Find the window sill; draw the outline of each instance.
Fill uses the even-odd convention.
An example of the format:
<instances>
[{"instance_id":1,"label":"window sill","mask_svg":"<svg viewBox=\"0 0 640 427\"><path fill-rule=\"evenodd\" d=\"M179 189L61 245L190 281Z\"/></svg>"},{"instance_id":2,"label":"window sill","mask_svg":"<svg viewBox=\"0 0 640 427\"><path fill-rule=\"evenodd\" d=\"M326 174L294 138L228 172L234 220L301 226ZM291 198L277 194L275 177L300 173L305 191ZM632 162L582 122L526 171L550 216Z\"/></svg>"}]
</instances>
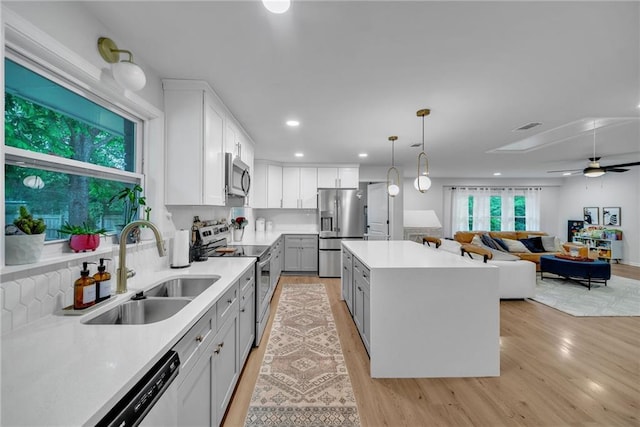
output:
<instances>
[{"instance_id":1,"label":"window sill","mask_svg":"<svg viewBox=\"0 0 640 427\"><path fill-rule=\"evenodd\" d=\"M69 268L77 265L85 260L94 260L100 257L109 258L115 260L120 246L114 242L102 242L100 246L94 251L82 252L64 252L69 250L68 241L48 244L44 244L46 245L40 260L34 263L20 265L4 266L0 271L0 281L4 282L18 279L29 276L40 274L45 274L52 271L63 268ZM143 248L155 246L155 241L143 241L143 242L127 245L128 249L136 247Z\"/></svg>"}]
</instances>

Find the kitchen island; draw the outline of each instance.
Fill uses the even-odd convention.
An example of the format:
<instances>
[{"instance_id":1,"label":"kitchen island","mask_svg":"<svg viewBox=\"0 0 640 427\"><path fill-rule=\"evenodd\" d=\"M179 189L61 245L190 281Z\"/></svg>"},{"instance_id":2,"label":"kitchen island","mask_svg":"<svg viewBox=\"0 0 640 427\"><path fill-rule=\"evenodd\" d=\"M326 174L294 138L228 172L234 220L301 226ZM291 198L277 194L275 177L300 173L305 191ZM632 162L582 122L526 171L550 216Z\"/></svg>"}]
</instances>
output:
<instances>
[{"instance_id":1,"label":"kitchen island","mask_svg":"<svg viewBox=\"0 0 640 427\"><path fill-rule=\"evenodd\" d=\"M343 294L370 357L370 373L373 378L468 377L500 376L498 271L496 267L468 260L458 255L428 247L409 241L343 241Z\"/></svg>"}]
</instances>

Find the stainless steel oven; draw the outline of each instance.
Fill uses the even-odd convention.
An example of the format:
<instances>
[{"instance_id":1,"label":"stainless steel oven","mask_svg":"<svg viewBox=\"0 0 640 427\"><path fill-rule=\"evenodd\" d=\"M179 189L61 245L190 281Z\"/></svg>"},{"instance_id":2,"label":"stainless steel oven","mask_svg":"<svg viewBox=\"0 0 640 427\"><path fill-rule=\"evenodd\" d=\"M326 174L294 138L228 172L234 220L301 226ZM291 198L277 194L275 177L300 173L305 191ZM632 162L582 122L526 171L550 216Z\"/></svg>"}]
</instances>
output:
<instances>
[{"instance_id":1,"label":"stainless steel oven","mask_svg":"<svg viewBox=\"0 0 640 427\"><path fill-rule=\"evenodd\" d=\"M275 290L275 280L274 276L275 270L272 264L272 258L270 247L265 245L243 245L226 248L229 235L228 225L224 224L202 225L198 228L198 237L196 243L198 256L193 259L199 261L205 260L209 257L256 257L255 271L256 287L255 293L256 299L255 310L255 346L259 345L269 318L271 299Z\"/></svg>"}]
</instances>

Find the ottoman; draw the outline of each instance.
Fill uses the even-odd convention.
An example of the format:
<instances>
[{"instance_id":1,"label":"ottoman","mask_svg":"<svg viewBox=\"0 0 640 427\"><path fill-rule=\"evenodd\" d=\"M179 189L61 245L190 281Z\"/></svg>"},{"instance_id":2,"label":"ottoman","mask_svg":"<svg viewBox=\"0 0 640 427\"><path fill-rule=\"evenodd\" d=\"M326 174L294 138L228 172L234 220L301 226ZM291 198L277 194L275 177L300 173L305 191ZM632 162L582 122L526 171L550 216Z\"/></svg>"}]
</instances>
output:
<instances>
[{"instance_id":1,"label":"ottoman","mask_svg":"<svg viewBox=\"0 0 640 427\"><path fill-rule=\"evenodd\" d=\"M586 261L578 261L559 258L548 255L544 255L540 257L540 278L542 279L545 272L555 274L575 281L585 286L590 290L591 283L602 283L606 286L611 276L611 268L608 262L596 260L590 262Z\"/></svg>"}]
</instances>

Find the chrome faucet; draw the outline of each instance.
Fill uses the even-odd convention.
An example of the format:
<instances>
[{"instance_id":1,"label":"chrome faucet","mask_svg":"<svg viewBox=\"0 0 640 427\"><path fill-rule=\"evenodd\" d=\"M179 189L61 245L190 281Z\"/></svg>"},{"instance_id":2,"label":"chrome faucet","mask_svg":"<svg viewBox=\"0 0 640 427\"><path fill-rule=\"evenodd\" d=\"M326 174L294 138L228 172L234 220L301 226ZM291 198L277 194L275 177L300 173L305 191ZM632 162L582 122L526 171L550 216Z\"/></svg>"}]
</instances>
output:
<instances>
[{"instance_id":1,"label":"chrome faucet","mask_svg":"<svg viewBox=\"0 0 640 427\"><path fill-rule=\"evenodd\" d=\"M161 257L165 256L166 250L165 252L164 241L156 225L149 221L143 220L137 220L127 224L121 231L119 247L119 267L117 271L117 287L116 294L127 293L127 278L135 276L135 271L126 267L126 243L128 234L137 226L146 226L152 229L154 233L156 241L159 256Z\"/></svg>"}]
</instances>

